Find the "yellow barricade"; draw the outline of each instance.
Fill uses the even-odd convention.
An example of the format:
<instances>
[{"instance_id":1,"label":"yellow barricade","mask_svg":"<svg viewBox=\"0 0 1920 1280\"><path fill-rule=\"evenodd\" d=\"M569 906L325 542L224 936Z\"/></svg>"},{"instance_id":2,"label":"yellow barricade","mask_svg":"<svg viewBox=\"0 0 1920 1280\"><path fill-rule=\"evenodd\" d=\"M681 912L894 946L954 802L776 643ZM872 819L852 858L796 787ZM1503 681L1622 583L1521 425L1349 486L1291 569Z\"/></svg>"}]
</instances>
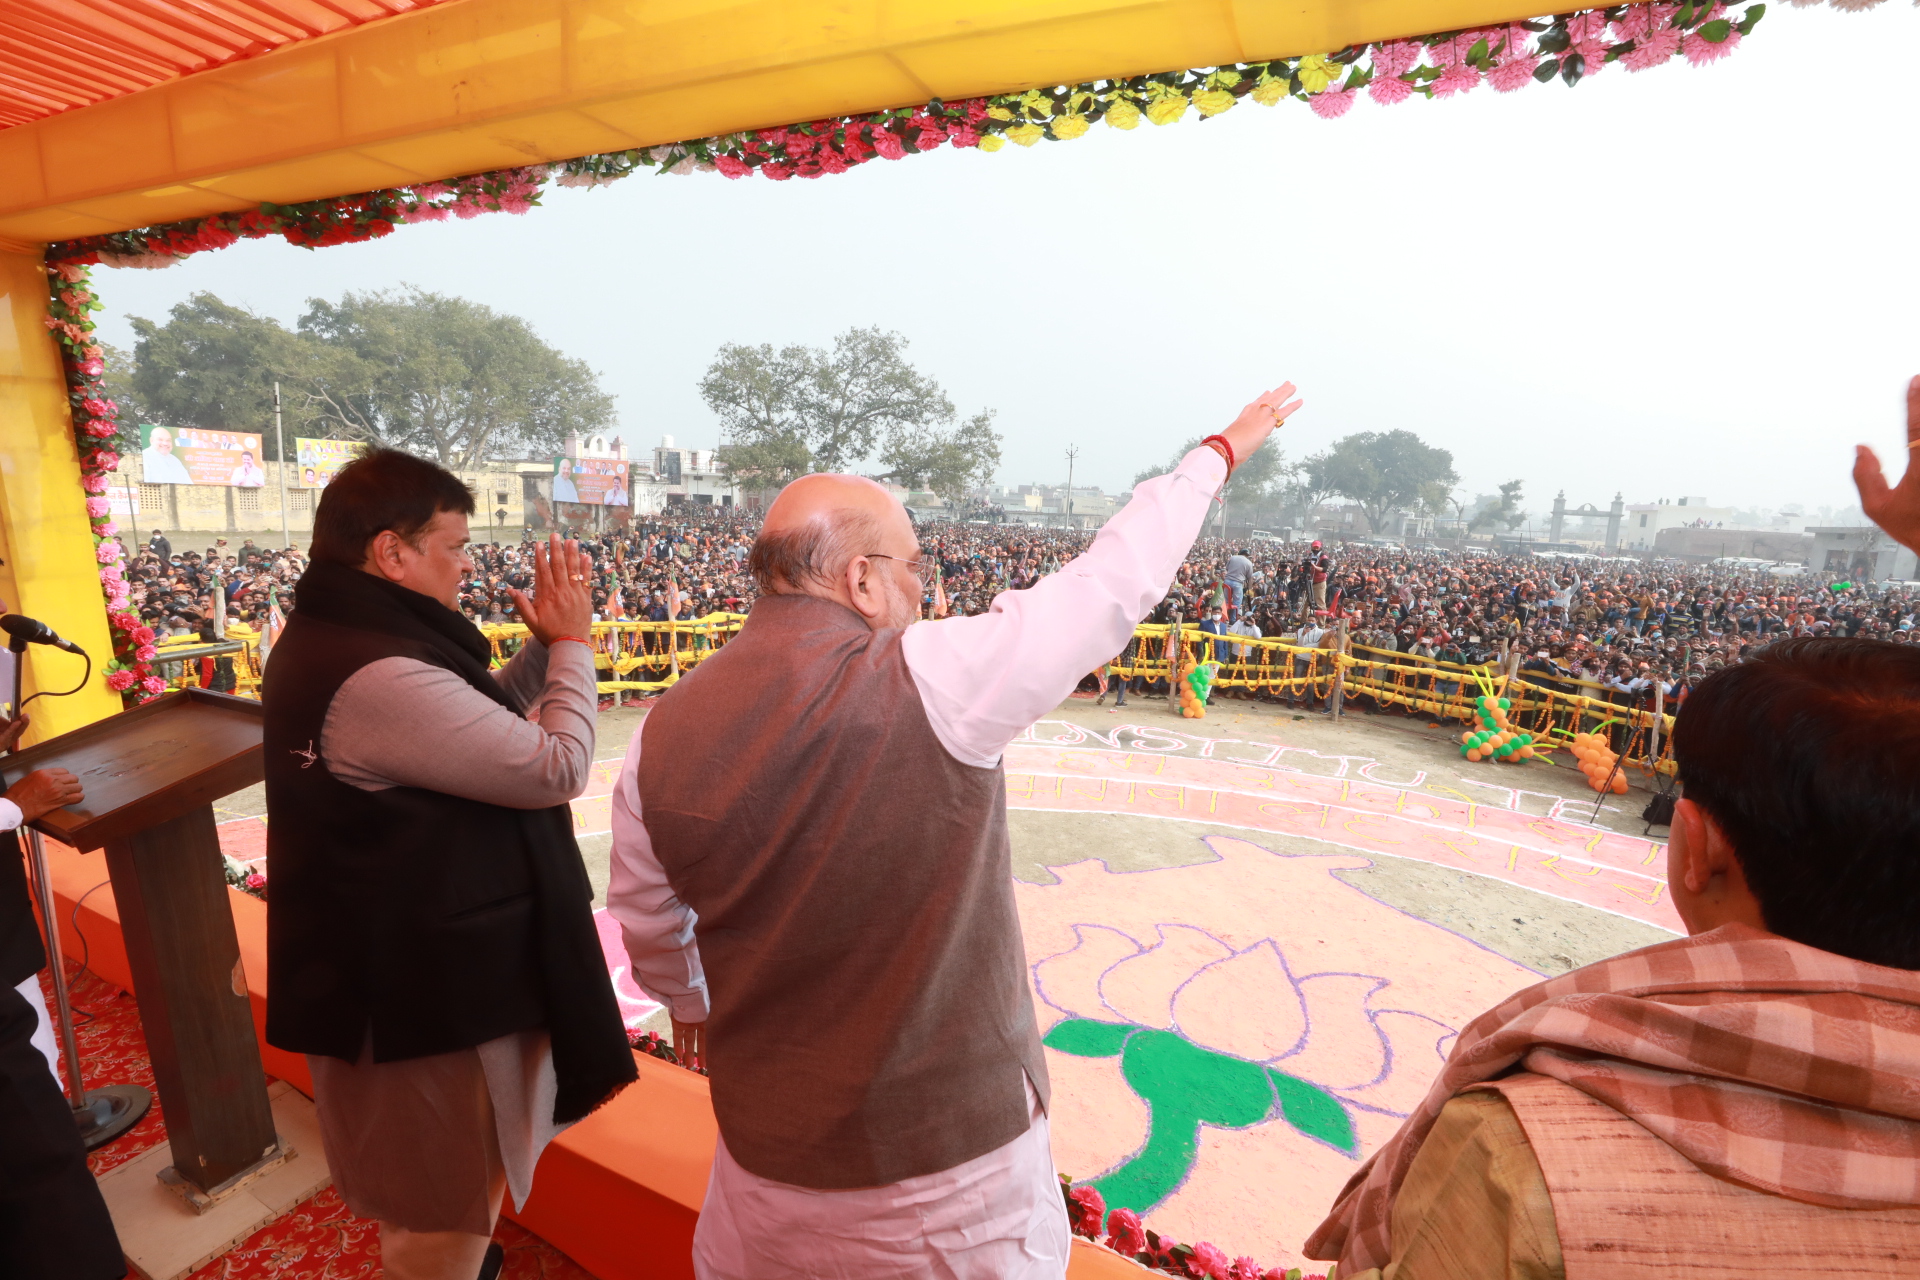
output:
<instances>
[{"instance_id":1,"label":"yellow barricade","mask_svg":"<svg viewBox=\"0 0 1920 1280\"><path fill-rule=\"evenodd\" d=\"M745 620L745 614L717 612L698 619L661 622L626 620L593 623L591 636L596 666L612 676L597 682L599 693L658 692L670 687L682 672L704 660L736 634ZM529 633L523 624L486 624L480 628L493 649L493 666L503 665L524 643ZM634 672L643 672L653 678L630 679Z\"/></svg>"},{"instance_id":2,"label":"yellow barricade","mask_svg":"<svg viewBox=\"0 0 1920 1280\"><path fill-rule=\"evenodd\" d=\"M705 659L737 633L746 615L720 611L699 619L665 622L626 620L593 623L591 636L596 668L608 678L597 680L597 690L604 695L619 692L657 692L671 686L677 676ZM243 649L225 656L233 660L238 695L257 697L262 673L258 632L242 623L228 626L227 639L241 642ZM501 666L523 646L529 633L524 624L485 624L479 628L490 644L493 667ZM199 662L190 659L159 670L171 689L201 687ZM167 663L169 650L191 649L204 644L198 637L175 637L157 642L154 663Z\"/></svg>"},{"instance_id":3,"label":"yellow barricade","mask_svg":"<svg viewBox=\"0 0 1920 1280\"><path fill-rule=\"evenodd\" d=\"M1191 665L1225 656L1213 684L1326 704L1338 686L1344 698L1368 697L1381 705L1401 705L1415 712L1472 723L1480 676L1500 685L1500 675L1490 666L1473 667L1352 644L1349 652L1303 647L1284 637L1219 636L1186 624L1179 627L1179 662L1169 665L1171 626L1141 623L1124 653L1106 666L1110 675L1165 683ZM625 620L593 623L591 636L600 693L659 693L737 634L747 615L718 611L700 619L669 622ZM1621 704L1617 690L1571 678L1539 683L1522 677L1510 680L1500 692L1511 701L1510 722L1537 737L1561 739L1609 720L1615 750L1638 763L1645 760L1656 717L1650 709ZM245 647L232 655L238 694L257 697L261 673L258 633L244 624L231 624L227 636ZM524 624L483 624L496 668L517 653L529 634ZM199 686L199 662L188 660L164 675L172 689ZM1661 714L1657 770L1671 774L1672 715ZM198 637L177 637L158 642L155 663L166 663L168 651L200 646Z\"/></svg>"}]
</instances>

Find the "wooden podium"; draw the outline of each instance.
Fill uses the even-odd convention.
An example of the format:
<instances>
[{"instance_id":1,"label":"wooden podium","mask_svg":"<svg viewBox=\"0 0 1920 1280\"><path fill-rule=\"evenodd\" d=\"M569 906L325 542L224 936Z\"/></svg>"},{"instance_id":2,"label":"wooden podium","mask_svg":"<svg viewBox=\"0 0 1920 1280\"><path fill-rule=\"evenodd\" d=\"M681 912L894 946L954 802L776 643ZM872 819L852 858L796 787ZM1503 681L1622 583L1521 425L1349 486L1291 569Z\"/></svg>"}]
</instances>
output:
<instances>
[{"instance_id":1,"label":"wooden podium","mask_svg":"<svg viewBox=\"0 0 1920 1280\"><path fill-rule=\"evenodd\" d=\"M0 776L8 786L33 769L62 766L78 776L86 792L82 805L50 811L33 828L82 852L104 848L174 1164L163 1176L201 1210L286 1158L274 1124L230 907L212 801L263 779L263 711L260 703L194 688L172 693L0 760Z\"/></svg>"}]
</instances>

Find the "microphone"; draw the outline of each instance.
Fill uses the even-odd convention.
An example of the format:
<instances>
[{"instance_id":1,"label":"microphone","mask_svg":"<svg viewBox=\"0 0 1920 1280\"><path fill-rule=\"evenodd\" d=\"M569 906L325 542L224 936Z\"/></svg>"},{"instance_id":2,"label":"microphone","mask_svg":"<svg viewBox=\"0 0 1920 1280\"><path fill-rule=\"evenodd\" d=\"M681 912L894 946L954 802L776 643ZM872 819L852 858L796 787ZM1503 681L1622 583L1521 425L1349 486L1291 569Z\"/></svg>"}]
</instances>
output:
<instances>
[{"instance_id":1,"label":"microphone","mask_svg":"<svg viewBox=\"0 0 1920 1280\"><path fill-rule=\"evenodd\" d=\"M77 644L64 639L40 621L19 614L7 614L0 617L0 629L15 641L22 644L27 643L47 644L76 655L87 656Z\"/></svg>"}]
</instances>

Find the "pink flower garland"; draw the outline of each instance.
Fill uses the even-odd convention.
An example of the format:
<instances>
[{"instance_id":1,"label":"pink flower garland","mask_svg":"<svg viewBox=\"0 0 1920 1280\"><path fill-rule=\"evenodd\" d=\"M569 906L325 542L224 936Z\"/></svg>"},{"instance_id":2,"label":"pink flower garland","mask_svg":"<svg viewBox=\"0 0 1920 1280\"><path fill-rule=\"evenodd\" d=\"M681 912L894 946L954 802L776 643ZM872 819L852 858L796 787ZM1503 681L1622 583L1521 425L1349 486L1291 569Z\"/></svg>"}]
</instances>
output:
<instances>
[{"instance_id":1,"label":"pink flower garland","mask_svg":"<svg viewBox=\"0 0 1920 1280\"><path fill-rule=\"evenodd\" d=\"M1073 1186L1065 1175L1060 1178L1072 1233L1083 1238L1103 1243L1106 1247L1146 1267L1193 1280L1325 1280L1324 1275L1302 1276L1300 1270L1263 1269L1256 1260L1244 1256L1229 1260L1225 1252L1209 1242L1184 1244L1146 1229L1136 1211L1119 1207L1108 1212L1101 1194L1094 1186ZM1105 1240L1100 1241L1104 1222Z\"/></svg>"},{"instance_id":2,"label":"pink flower garland","mask_svg":"<svg viewBox=\"0 0 1920 1280\"><path fill-rule=\"evenodd\" d=\"M824 119L290 205L276 205L53 244L49 262L158 267L245 239L275 235L308 249L385 237L404 224L470 218L489 212L524 213L538 204L544 183L587 188L620 180L648 167L666 175L715 171L732 180L757 174L774 181L839 174L876 159L897 160L946 147L986 150L1082 137L1096 120L1124 130L1147 118L1158 125L1182 118L1191 105L1206 119L1248 98L1267 106L1292 97L1329 121L1347 115L1363 90L1376 105L1393 106L1412 97L1452 98L1489 84L1501 94L1557 78L1572 86L1616 60L1635 72L1679 56L1698 67L1731 54L1762 15L1765 5L1748 2L1737 17L1722 0L1683 0L1571 12L1527 22L1364 45L1329 53L1193 71L1167 72Z\"/></svg>"},{"instance_id":3,"label":"pink flower garland","mask_svg":"<svg viewBox=\"0 0 1920 1280\"><path fill-rule=\"evenodd\" d=\"M154 633L131 611L123 547L115 535L119 532L107 498L108 478L117 468L118 406L106 396L101 381L105 368L103 351L94 341L91 314L101 306L91 288L89 267L70 261L47 267L51 297L45 323L59 343L78 450L85 507L95 540L95 555L116 656L103 667L107 686L121 694L129 707L164 692L165 686L152 668Z\"/></svg>"},{"instance_id":4,"label":"pink flower garland","mask_svg":"<svg viewBox=\"0 0 1920 1280\"><path fill-rule=\"evenodd\" d=\"M539 203L539 192L554 167L540 165L290 205L264 204L255 209L70 241L49 246L48 261L60 264L103 264L119 267L166 267L192 254L226 247L240 240L279 236L297 246L313 249L380 238L409 223L471 218L487 212L523 214Z\"/></svg>"}]
</instances>

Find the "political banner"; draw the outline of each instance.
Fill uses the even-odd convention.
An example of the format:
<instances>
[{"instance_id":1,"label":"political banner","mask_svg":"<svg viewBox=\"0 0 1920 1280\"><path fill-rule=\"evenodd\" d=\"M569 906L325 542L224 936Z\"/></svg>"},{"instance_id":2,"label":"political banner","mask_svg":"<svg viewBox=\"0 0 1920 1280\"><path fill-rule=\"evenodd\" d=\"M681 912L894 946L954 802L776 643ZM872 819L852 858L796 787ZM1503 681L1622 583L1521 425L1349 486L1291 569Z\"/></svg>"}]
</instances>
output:
<instances>
[{"instance_id":1,"label":"political banner","mask_svg":"<svg viewBox=\"0 0 1920 1280\"><path fill-rule=\"evenodd\" d=\"M365 452L367 446L364 442L327 439L295 438L297 469L294 481L295 487L306 489L324 489L342 467Z\"/></svg>"},{"instance_id":2,"label":"political banner","mask_svg":"<svg viewBox=\"0 0 1920 1280\"><path fill-rule=\"evenodd\" d=\"M186 484L258 488L266 484L259 434L192 427L170 427L154 424L141 424L142 482L153 484Z\"/></svg>"},{"instance_id":3,"label":"political banner","mask_svg":"<svg viewBox=\"0 0 1920 1280\"><path fill-rule=\"evenodd\" d=\"M554 501L603 506L628 506L630 502L628 486L629 463L625 460L600 458L556 458L552 497Z\"/></svg>"}]
</instances>

